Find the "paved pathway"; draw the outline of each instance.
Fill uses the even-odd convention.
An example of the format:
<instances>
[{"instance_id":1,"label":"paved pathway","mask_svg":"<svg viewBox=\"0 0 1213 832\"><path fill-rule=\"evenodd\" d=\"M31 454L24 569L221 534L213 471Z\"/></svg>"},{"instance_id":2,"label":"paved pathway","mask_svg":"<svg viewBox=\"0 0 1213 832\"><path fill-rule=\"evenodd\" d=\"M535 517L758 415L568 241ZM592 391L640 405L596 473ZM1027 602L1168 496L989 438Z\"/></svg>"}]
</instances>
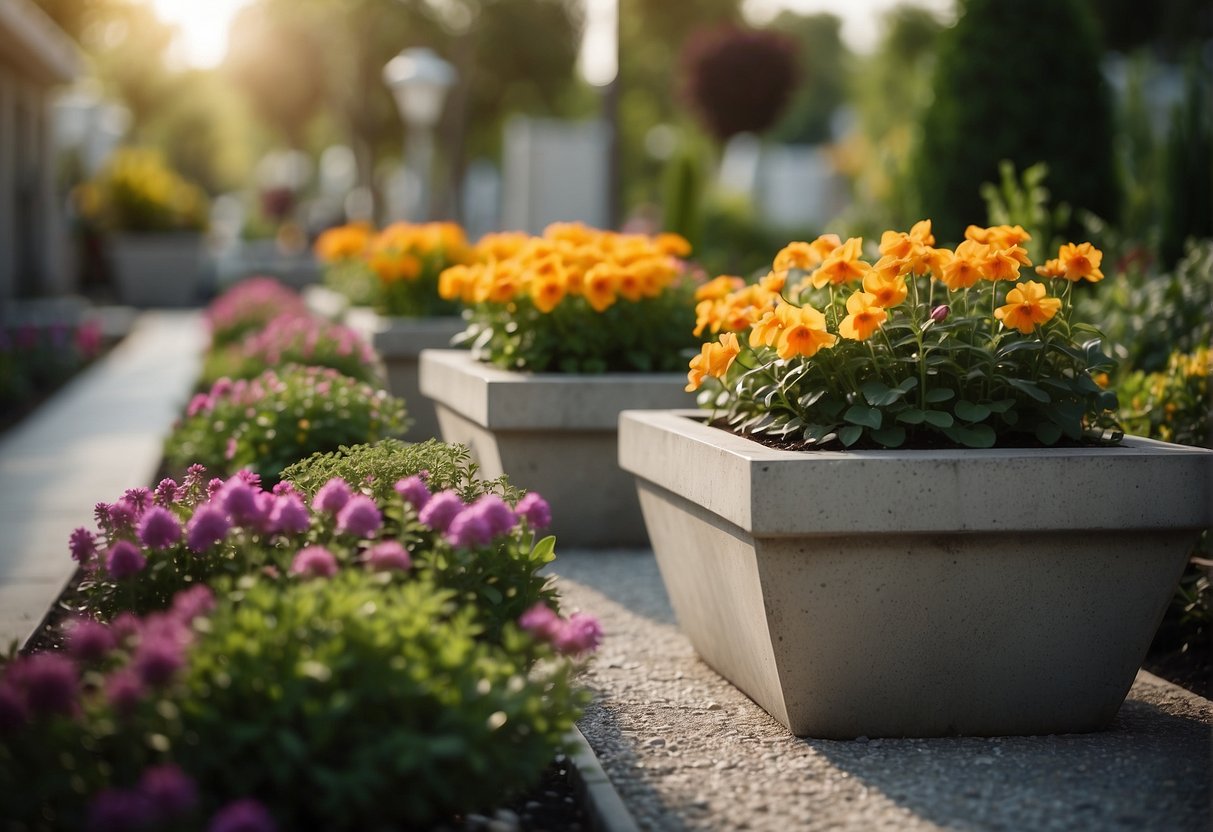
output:
<instances>
[{"instance_id":1,"label":"paved pathway","mask_svg":"<svg viewBox=\"0 0 1213 832\"><path fill-rule=\"evenodd\" d=\"M689 830L1093 830L1210 830L1211 734L1213 704L1142 672L1111 729L1101 733L1028 738L841 741L798 740L699 660L677 627L650 552L562 552L554 563L565 605L598 614L608 635L587 676L596 698L579 725L641 828L658 832Z\"/></svg>"},{"instance_id":2,"label":"paved pathway","mask_svg":"<svg viewBox=\"0 0 1213 832\"><path fill-rule=\"evenodd\" d=\"M71 531L78 526L93 528L92 509L97 501L113 501L128 488L149 483L160 463L163 439L187 399L199 369L199 358L205 335L198 313L147 313L140 317L128 337L94 366L61 389L33 415L0 437L0 650L27 637L75 570L66 545Z\"/></svg>"}]
</instances>

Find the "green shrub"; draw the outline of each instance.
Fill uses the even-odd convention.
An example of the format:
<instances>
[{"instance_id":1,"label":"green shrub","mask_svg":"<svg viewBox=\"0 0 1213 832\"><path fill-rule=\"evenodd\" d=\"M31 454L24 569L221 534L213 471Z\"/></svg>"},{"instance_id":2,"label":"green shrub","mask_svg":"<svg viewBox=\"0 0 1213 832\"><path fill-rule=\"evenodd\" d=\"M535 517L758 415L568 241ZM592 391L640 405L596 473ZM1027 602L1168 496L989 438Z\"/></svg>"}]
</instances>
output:
<instances>
[{"instance_id":1,"label":"green shrub","mask_svg":"<svg viewBox=\"0 0 1213 832\"><path fill-rule=\"evenodd\" d=\"M1164 370L1150 373L1135 371L1121 377L1116 385L1121 404L1119 417L1126 433L1149 437L1190 446L1211 447L1209 381L1213 371L1212 356L1207 345L1189 354L1175 352Z\"/></svg>"},{"instance_id":2,"label":"green shrub","mask_svg":"<svg viewBox=\"0 0 1213 832\"><path fill-rule=\"evenodd\" d=\"M197 394L166 442L165 456L171 468L181 472L188 464L199 463L224 476L241 469L252 469L268 481L276 481L284 468L312 453L333 450L340 446L402 435L408 425L403 401L329 368L288 365L280 371L268 370L253 380L218 380L209 392Z\"/></svg>"},{"instance_id":3,"label":"green shrub","mask_svg":"<svg viewBox=\"0 0 1213 832\"><path fill-rule=\"evenodd\" d=\"M1042 162L1048 164L1054 198L1115 221L1119 199L1114 162L1111 102L1100 69L1100 50L1094 20L1081 0L1032 0L1010 4L999 0L964 0L957 26L942 33L934 77L934 98L923 118L921 144L912 163L920 201L920 216L931 216L938 228L962 228L981 221L984 212L973 183L997 180L999 161L1007 159L1020 169Z\"/></svg>"}]
</instances>

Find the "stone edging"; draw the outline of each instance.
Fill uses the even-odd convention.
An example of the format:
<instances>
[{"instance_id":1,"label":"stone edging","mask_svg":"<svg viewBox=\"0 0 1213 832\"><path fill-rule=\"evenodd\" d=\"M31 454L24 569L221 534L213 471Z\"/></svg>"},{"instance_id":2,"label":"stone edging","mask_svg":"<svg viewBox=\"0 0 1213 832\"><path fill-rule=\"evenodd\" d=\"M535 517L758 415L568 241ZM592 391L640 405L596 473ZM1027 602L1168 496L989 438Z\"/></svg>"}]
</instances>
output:
<instances>
[{"instance_id":1,"label":"stone edging","mask_svg":"<svg viewBox=\"0 0 1213 832\"><path fill-rule=\"evenodd\" d=\"M611 782L590 745L579 729L575 727L566 735L566 739L575 749L569 755L571 766L569 770L570 779L587 815L591 829L595 832L639 832L639 827Z\"/></svg>"}]
</instances>

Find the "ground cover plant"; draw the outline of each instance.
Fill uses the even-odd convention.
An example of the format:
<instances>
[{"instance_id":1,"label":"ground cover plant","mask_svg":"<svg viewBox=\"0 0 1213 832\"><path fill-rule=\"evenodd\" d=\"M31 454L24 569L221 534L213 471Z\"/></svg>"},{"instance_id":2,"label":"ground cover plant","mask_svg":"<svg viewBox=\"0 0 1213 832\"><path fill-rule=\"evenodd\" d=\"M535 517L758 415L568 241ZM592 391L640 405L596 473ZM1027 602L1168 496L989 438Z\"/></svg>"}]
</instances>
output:
<instances>
[{"instance_id":1,"label":"ground cover plant","mask_svg":"<svg viewBox=\"0 0 1213 832\"><path fill-rule=\"evenodd\" d=\"M97 321L85 320L76 325L60 322L46 324L30 323L0 326L0 412L0 426L19 414L30 404L60 385L99 355L103 348L102 334Z\"/></svg>"}]
</instances>

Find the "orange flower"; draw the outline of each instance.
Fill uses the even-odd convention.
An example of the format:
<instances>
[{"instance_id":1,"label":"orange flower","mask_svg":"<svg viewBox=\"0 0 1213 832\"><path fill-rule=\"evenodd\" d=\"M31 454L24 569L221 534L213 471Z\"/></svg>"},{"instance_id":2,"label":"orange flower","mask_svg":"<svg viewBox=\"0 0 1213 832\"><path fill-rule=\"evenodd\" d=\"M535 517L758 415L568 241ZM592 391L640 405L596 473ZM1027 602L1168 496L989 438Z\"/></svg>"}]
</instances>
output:
<instances>
[{"instance_id":1,"label":"orange flower","mask_svg":"<svg viewBox=\"0 0 1213 832\"><path fill-rule=\"evenodd\" d=\"M700 387L707 375L722 379L741 350L736 333L723 333L718 343L706 343L702 345L700 354L691 359L688 375L688 383L684 389L688 392L692 392Z\"/></svg>"},{"instance_id":2,"label":"orange flower","mask_svg":"<svg viewBox=\"0 0 1213 832\"><path fill-rule=\"evenodd\" d=\"M983 275L982 269L989 255L989 246L971 239L967 239L958 245L953 256L938 274L940 280L950 290L955 291L972 287Z\"/></svg>"},{"instance_id":3,"label":"orange flower","mask_svg":"<svg viewBox=\"0 0 1213 832\"><path fill-rule=\"evenodd\" d=\"M1035 272L1040 276L1050 278L1061 278L1065 277L1065 268L1062 264L1060 259L1050 259L1043 265L1035 267Z\"/></svg>"},{"instance_id":4,"label":"orange flower","mask_svg":"<svg viewBox=\"0 0 1213 832\"><path fill-rule=\"evenodd\" d=\"M1043 284L1033 281L1019 283L1008 292L1005 305L996 309L993 314L1008 328L1015 328L1024 334L1031 334L1036 326L1052 319L1061 307L1061 299L1046 296L1046 290Z\"/></svg>"},{"instance_id":5,"label":"orange flower","mask_svg":"<svg viewBox=\"0 0 1213 832\"><path fill-rule=\"evenodd\" d=\"M888 316L887 312L877 304L875 296L864 292L855 292L847 300L846 308L849 314L839 325L839 334L844 338L861 341L869 338L884 322Z\"/></svg>"},{"instance_id":6,"label":"orange flower","mask_svg":"<svg viewBox=\"0 0 1213 832\"><path fill-rule=\"evenodd\" d=\"M814 287L819 289L828 284L841 284L849 281L861 279L872 266L858 258L861 256L862 238L849 238L846 243L834 251L822 264L813 275L812 280Z\"/></svg>"},{"instance_id":7,"label":"orange flower","mask_svg":"<svg viewBox=\"0 0 1213 832\"><path fill-rule=\"evenodd\" d=\"M873 297L876 305L883 308L890 308L901 304L906 298L908 294L908 289L905 278L898 274L894 274L874 268L863 277L863 289Z\"/></svg>"},{"instance_id":8,"label":"orange flower","mask_svg":"<svg viewBox=\"0 0 1213 832\"><path fill-rule=\"evenodd\" d=\"M543 313L550 313L563 299L566 293L566 285L562 269L558 271L550 271L533 275L529 283L529 295L536 308Z\"/></svg>"},{"instance_id":9,"label":"orange flower","mask_svg":"<svg viewBox=\"0 0 1213 832\"><path fill-rule=\"evenodd\" d=\"M690 244L685 238L678 234L666 232L657 235L654 241L654 245L661 253L680 258L685 258L691 254L692 248Z\"/></svg>"},{"instance_id":10,"label":"orange flower","mask_svg":"<svg viewBox=\"0 0 1213 832\"><path fill-rule=\"evenodd\" d=\"M810 306L795 307L785 303L778 307L776 313L784 323L775 345L778 356L786 360L798 355L811 357L823 348L832 347L839 338L827 331L825 317L821 312Z\"/></svg>"},{"instance_id":11,"label":"orange flower","mask_svg":"<svg viewBox=\"0 0 1213 832\"><path fill-rule=\"evenodd\" d=\"M368 264L381 280L388 283L414 280L420 275L422 268L422 263L416 256L393 249L374 251L370 256Z\"/></svg>"},{"instance_id":12,"label":"orange flower","mask_svg":"<svg viewBox=\"0 0 1213 832\"><path fill-rule=\"evenodd\" d=\"M355 223L329 229L320 234L316 241L314 248L315 255L323 262L330 263L360 257L368 247L372 234L372 228L366 223Z\"/></svg>"},{"instance_id":13,"label":"orange flower","mask_svg":"<svg viewBox=\"0 0 1213 832\"><path fill-rule=\"evenodd\" d=\"M583 290L584 296L591 307L597 312L602 312L617 301L618 276L616 268L604 263L600 263L589 270L585 276Z\"/></svg>"},{"instance_id":14,"label":"orange flower","mask_svg":"<svg viewBox=\"0 0 1213 832\"><path fill-rule=\"evenodd\" d=\"M743 278L733 276L721 275L697 288L694 296L696 301L701 301L707 299L715 300L724 298L732 292L744 287L745 283Z\"/></svg>"},{"instance_id":15,"label":"orange flower","mask_svg":"<svg viewBox=\"0 0 1213 832\"><path fill-rule=\"evenodd\" d=\"M1031 235L1019 225L1012 226L1002 225L983 228L971 224L965 231L965 239L989 245L996 249L1004 249L1014 247L1031 240Z\"/></svg>"},{"instance_id":16,"label":"orange flower","mask_svg":"<svg viewBox=\"0 0 1213 832\"><path fill-rule=\"evenodd\" d=\"M477 269L464 265L456 265L446 269L439 275L438 288L439 296L446 300L454 300L459 299L465 302L471 302L475 285L481 269Z\"/></svg>"},{"instance_id":17,"label":"orange flower","mask_svg":"<svg viewBox=\"0 0 1213 832\"><path fill-rule=\"evenodd\" d=\"M516 265L508 261L492 264L483 272L476 291L476 302L507 303L515 298L521 289L522 281Z\"/></svg>"},{"instance_id":18,"label":"orange flower","mask_svg":"<svg viewBox=\"0 0 1213 832\"><path fill-rule=\"evenodd\" d=\"M1068 243L1060 246L1058 258L1064 271L1064 276L1071 281L1085 279L1091 282L1097 282L1103 279L1104 275L1100 269L1103 253L1088 242L1078 244Z\"/></svg>"},{"instance_id":19,"label":"orange flower","mask_svg":"<svg viewBox=\"0 0 1213 832\"><path fill-rule=\"evenodd\" d=\"M783 274L792 269L809 270L819 265L836 249L842 244L840 238L834 234L823 234L811 243L805 242L793 242L784 247L776 256L773 263L773 272Z\"/></svg>"},{"instance_id":20,"label":"orange flower","mask_svg":"<svg viewBox=\"0 0 1213 832\"><path fill-rule=\"evenodd\" d=\"M1021 255L1022 249L1017 248L998 250L988 247L987 255L985 259L980 265L982 276L991 281L1009 280L1018 280L1020 273L1021 265L1026 265L1026 255Z\"/></svg>"}]
</instances>

